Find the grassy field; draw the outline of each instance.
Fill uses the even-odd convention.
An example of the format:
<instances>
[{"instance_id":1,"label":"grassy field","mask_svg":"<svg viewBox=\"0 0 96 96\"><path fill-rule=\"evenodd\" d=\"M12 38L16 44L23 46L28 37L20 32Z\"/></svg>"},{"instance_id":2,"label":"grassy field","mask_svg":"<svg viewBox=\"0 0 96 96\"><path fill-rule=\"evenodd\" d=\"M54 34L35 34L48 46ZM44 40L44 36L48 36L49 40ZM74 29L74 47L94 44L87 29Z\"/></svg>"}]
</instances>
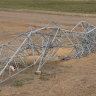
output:
<instances>
[{"instance_id":1,"label":"grassy field","mask_svg":"<svg viewBox=\"0 0 96 96\"><path fill-rule=\"evenodd\" d=\"M71 0L73 1L69 0L65 1L66 0L0 0L0 9L8 9L23 10L36 10L34 11L39 10L47 11L62 12L67 12L82 13L95 14L96 12L96 1L94 0L86 0L88 1L84 0L86 1L78 0Z\"/></svg>"}]
</instances>

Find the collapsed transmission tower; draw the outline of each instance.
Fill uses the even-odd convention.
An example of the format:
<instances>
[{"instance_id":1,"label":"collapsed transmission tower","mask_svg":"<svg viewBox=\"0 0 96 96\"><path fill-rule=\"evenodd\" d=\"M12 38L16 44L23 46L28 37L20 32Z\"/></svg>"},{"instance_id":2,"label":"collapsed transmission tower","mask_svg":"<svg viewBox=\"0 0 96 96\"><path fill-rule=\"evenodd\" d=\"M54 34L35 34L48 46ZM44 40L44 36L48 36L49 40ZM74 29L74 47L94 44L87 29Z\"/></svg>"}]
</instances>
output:
<instances>
[{"instance_id":1,"label":"collapsed transmission tower","mask_svg":"<svg viewBox=\"0 0 96 96\"><path fill-rule=\"evenodd\" d=\"M0 83L1 83L10 78L30 67L38 63L39 65L37 70L39 71L44 64L49 60L53 58L78 58L83 57L92 52L96 49L96 27L93 25L85 21L80 21L72 30L68 30L62 29L63 28L57 26L55 27L45 27L38 29L32 30L24 33L11 40L5 44L0 45ZM28 59L30 58L30 63L27 62L29 61ZM62 50L62 52L61 53L58 51Z\"/></svg>"}]
</instances>

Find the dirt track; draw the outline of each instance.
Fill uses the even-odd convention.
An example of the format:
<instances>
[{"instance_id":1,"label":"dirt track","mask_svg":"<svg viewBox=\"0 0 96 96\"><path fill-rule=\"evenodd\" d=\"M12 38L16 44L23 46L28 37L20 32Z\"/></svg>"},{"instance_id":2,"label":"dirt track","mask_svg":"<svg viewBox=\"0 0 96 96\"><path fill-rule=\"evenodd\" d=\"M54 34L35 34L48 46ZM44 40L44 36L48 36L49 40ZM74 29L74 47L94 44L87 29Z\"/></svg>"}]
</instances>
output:
<instances>
[{"instance_id":1,"label":"dirt track","mask_svg":"<svg viewBox=\"0 0 96 96\"><path fill-rule=\"evenodd\" d=\"M16 77L9 80L3 84L0 85L0 96L96 96L96 53L93 53L88 56L80 59L76 59L64 61L65 60L59 60L51 62L51 61L46 64L42 69L44 73L49 74L49 73L53 75L45 78L48 78L45 80L41 80L39 75L35 75L34 72L33 68L30 68L30 70L28 70L16 76ZM95 18L82 17L70 16L51 15L46 14L32 13L28 13L8 12L0 11L0 41L3 43L16 36L17 35L30 29L30 25L35 28L39 27L44 26L53 21L55 21L62 26L64 25L64 27L69 28L71 28L77 23L81 20L86 20L95 25L96 25ZM27 78L27 77L30 78L30 77L34 77L34 80L32 80L29 82L28 82L21 87L12 87L11 84L14 83L15 80Z\"/></svg>"}]
</instances>

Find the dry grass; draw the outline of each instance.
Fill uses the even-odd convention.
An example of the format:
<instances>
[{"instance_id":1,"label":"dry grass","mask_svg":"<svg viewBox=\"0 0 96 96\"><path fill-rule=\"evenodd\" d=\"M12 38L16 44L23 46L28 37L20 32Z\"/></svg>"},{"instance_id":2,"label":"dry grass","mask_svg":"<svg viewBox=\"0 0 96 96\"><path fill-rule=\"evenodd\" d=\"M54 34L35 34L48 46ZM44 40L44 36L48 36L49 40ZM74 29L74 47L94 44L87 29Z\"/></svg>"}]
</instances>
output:
<instances>
[{"instance_id":1,"label":"dry grass","mask_svg":"<svg viewBox=\"0 0 96 96\"><path fill-rule=\"evenodd\" d=\"M34 93L34 96L38 96L39 93L39 96L96 96L96 57L96 53L92 53L94 54L91 54L86 57L80 59L62 60L48 62L42 69L42 70L44 74L41 81L40 76L41 75L35 75L34 73L35 71L35 66L19 74L15 77L10 79L2 84L0 84L0 90L1 88L0 95L1 96L33 96ZM26 28L25 29L26 25L30 24L30 22L34 23L34 25L36 24L40 25L41 23L40 19L41 20L43 20L43 23L44 24L48 23L49 20L50 22L53 20L58 20L59 23L62 23L67 24L65 23L74 24L82 19L81 17L76 17L72 18L68 16L50 15L53 17L49 17L51 16L46 14L41 15L43 14L34 15L32 12L29 16L28 14L30 13L20 13L20 14L13 12L13 14L9 12L1 12L0 15L0 24L2 25L0 32L0 38L1 36L0 41L5 40L5 42L13 37L13 34L15 34L14 37L15 36L21 33L19 32L24 32ZM15 87L9 86L13 83L19 80L23 82L23 86ZM88 18L88 19L91 23L96 24L95 19L96 18ZM49 75L46 74L52 74L54 75L52 77ZM4 33L8 32L8 34L7 35ZM4 26L4 31L3 29L2 26L3 28ZM44 20L42 19L45 19L45 22ZM70 27L71 26L67 27L70 28ZM47 18L48 20L47 22ZM3 30L3 32L1 31ZM54 74L52 73L56 73ZM16 23L17 22L19 23ZM33 76L34 75L34 78Z\"/></svg>"}]
</instances>

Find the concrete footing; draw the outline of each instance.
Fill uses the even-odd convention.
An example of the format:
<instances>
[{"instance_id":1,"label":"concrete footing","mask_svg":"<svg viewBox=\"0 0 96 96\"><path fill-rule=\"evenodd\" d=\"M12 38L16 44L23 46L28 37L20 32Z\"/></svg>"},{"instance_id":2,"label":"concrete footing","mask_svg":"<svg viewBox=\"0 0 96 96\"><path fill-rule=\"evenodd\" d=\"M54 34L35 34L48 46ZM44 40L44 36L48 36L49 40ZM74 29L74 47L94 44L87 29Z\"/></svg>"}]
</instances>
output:
<instances>
[{"instance_id":1,"label":"concrete footing","mask_svg":"<svg viewBox=\"0 0 96 96\"><path fill-rule=\"evenodd\" d=\"M39 71L38 69L35 73L35 74L40 75L41 73L40 69Z\"/></svg>"}]
</instances>

